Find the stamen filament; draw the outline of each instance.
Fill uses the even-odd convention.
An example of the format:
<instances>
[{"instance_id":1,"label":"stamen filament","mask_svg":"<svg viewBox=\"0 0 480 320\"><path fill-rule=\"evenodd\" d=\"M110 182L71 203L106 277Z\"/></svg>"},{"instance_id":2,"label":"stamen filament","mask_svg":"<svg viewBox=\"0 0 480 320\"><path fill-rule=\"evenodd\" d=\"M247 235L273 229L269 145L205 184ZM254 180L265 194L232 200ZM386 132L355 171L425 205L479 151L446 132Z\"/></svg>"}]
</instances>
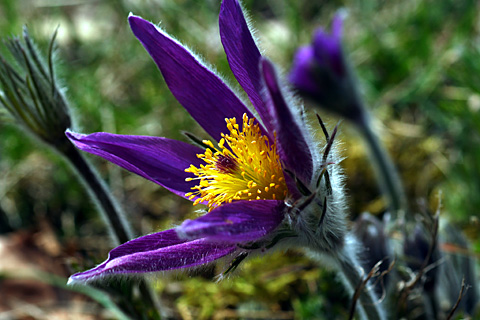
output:
<instances>
[{"instance_id":1,"label":"stamen filament","mask_svg":"<svg viewBox=\"0 0 480 320\"><path fill-rule=\"evenodd\" d=\"M194 177L186 178L186 181L200 180L198 185L192 188L193 192L189 192L185 196L191 200L195 198L194 205L202 202L207 204L212 209L224 203L229 203L235 200L285 199L287 192L287 188L275 143L270 143L268 137L263 135L259 125L254 118L250 119L244 113L242 131L235 118L225 119L229 134L223 134L216 148L210 140L204 140L203 143L208 146L204 153L196 156L206 162L198 168L192 165L184 171L194 174Z\"/></svg>"}]
</instances>

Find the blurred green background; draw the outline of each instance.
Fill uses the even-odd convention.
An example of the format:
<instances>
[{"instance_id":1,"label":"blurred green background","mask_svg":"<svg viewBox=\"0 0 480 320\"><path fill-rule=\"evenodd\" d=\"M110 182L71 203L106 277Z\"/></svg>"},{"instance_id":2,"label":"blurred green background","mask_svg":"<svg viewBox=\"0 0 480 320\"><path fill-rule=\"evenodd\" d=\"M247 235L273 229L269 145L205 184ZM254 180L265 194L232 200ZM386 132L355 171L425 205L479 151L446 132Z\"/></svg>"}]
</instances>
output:
<instances>
[{"instance_id":1,"label":"blurred green background","mask_svg":"<svg viewBox=\"0 0 480 320\"><path fill-rule=\"evenodd\" d=\"M375 125L399 169L414 211L435 210L440 196L443 204L441 216L454 222L466 232L472 242L472 256L480 252L479 220L480 200L480 12L477 0L456 1L372 1L247 0L242 3L248 11L259 42L265 54L286 71L290 68L292 57L297 46L308 43L315 27L328 25L335 11L344 7L349 13L344 32L344 44L359 77L365 98L376 119ZM105 131L124 134L153 135L186 140L180 132L184 129L204 138L206 136L172 96L153 62L129 29L126 19L130 11L156 23L207 60L241 93L230 70L218 34L219 0L95 1L70 0L3 0L0 4L0 36L4 38L20 34L25 24L44 53L52 33L58 26L57 49L57 75L62 79L69 99L75 110L78 132ZM86 194L69 169L58 156L36 141L28 138L3 115L0 128L0 236L7 241L21 233L28 243L61 267L60 276L89 268L104 260L111 246L104 227ZM297 251L280 252L247 262L232 278L216 283L214 277L220 268L177 274L154 279L163 302L176 317L186 319L235 318L255 314L260 319L343 319L347 311L348 299L330 272L318 267ZM194 213L190 202L170 194L156 185L89 155L124 206L137 236L173 226ZM349 123L343 122L340 134L352 219L366 210L381 217L384 209L363 144ZM331 128L339 120L330 114L321 114ZM2 46L1 53L9 56Z\"/></svg>"}]
</instances>

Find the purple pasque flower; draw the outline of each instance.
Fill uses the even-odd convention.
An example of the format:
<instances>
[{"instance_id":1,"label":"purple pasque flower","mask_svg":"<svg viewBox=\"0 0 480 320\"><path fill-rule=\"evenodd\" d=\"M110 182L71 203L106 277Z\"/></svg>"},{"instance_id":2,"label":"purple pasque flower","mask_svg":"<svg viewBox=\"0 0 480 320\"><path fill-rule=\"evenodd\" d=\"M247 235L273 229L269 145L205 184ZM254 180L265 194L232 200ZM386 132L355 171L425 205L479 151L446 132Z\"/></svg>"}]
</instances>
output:
<instances>
[{"instance_id":1,"label":"purple pasque flower","mask_svg":"<svg viewBox=\"0 0 480 320\"><path fill-rule=\"evenodd\" d=\"M363 121L363 108L358 100L354 81L343 51L342 42L342 36L343 20L345 15L342 10L334 16L330 33L321 27L317 28L313 36L311 45L300 47L295 55L289 79L299 93L315 101L325 108L355 122Z\"/></svg>"},{"instance_id":2,"label":"purple pasque flower","mask_svg":"<svg viewBox=\"0 0 480 320\"><path fill-rule=\"evenodd\" d=\"M155 25L131 14L129 21L132 31L156 63L173 95L215 141L203 140L204 148L162 137L120 135L102 132L86 135L67 131L67 136L79 149L101 157L162 186L180 196L208 206L205 214L194 220L187 220L176 228L144 236L125 243L112 250L107 260L95 268L72 276L69 282L83 282L114 274L143 273L191 267L211 262L227 255L240 262L250 251L267 249L287 237L299 236L298 229L312 222L312 215L319 217L324 210L324 201L309 211L303 209L313 202L315 192L305 195L305 189L315 190L319 184L318 173L325 174L324 158L320 161L320 152L314 152L306 127L298 113L285 99L273 65L260 54L237 0L223 0L219 19L221 39L233 74L247 94L258 115L258 121L246 106L224 82L187 49ZM303 213L311 216L303 224L298 223ZM303 192L298 191L298 184L304 186ZM300 202L302 211L296 210Z\"/></svg>"}]
</instances>

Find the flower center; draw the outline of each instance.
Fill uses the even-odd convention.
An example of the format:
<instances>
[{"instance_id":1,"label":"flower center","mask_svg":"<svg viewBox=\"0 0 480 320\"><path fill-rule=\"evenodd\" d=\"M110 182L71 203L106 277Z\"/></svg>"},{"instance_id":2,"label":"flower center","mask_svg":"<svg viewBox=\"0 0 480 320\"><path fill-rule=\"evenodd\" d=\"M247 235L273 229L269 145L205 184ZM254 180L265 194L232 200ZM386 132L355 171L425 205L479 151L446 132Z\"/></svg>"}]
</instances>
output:
<instances>
[{"instance_id":1,"label":"flower center","mask_svg":"<svg viewBox=\"0 0 480 320\"><path fill-rule=\"evenodd\" d=\"M262 135L259 124L253 118L249 119L245 113L243 119L243 127L241 132L235 118L225 119L230 134L223 134L217 148L208 139L202 142L209 146L203 154L196 155L207 164L201 164L199 168L192 165L184 171L194 174L197 177L187 178L186 181L199 180L199 184L192 188L195 192L190 192L185 195L191 200L198 197L194 202L194 206L201 202L207 202L210 210L224 203L229 203L235 200L278 200L285 199L287 192L287 188L275 143L270 143L267 137Z\"/></svg>"}]
</instances>

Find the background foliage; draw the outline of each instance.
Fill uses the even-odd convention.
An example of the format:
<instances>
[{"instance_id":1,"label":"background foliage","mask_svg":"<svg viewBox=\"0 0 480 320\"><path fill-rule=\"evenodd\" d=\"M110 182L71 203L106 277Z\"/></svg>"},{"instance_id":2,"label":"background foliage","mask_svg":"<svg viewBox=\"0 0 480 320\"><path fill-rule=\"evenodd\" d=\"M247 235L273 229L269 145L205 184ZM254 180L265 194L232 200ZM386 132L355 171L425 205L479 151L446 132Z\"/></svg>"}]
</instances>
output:
<instances>
[{"instance_id":1,"label":"background foliage","mask_svg":"<svg viewBox=\"0 0 480 320\"><path fill-rule=\"evenodd\" d=\"M477 1L431 1L427 0L397 1L319 1L295 0L263 1L245 0L244 7L248 10L259 41L267 56L288 71L296 47L309 42L313 29L321 25L328 25L334 12L340 8L348 9L344 42L361 81L361 87L372 111L378 119L376 126L399 168L413 208L418 212L426 208L435 210L439 194L443 200L442 215L462 227L473 243L470 255L478 255L480 251L479 223L480 199L480 11ZM172 96L153 62L130 31L126 19L130 11L154 22L160 22L164 29L205 58L238 90L220 43L217 23L220 1L170 0L145 1L5 0L0 3L0 37L19 35L25 24L44 52L51 35L58 26L58 74L64 81L68 98L75 107L77 124L81 132L105 131L126 134L156 135L185 140L181 133L184 129L204 137L202 131ZM60 159L36 141L29 140L3 116L0 126L0 230L2 242L31 248L59 268L46 271L63 276L89 268L103 260L111 247L105 230L86 194ZM346 312L348 300L328 271L318 268L299 252L280 252L250 261L232 278L215 284L215 267L153 280L165 304L174 316L186 319L216 319L246 317L285 319L327 319ZM123 205L138 235L169 227L195 214L189 202L172 195L153 184L93 157L88 157L97 164ZM341 128L352 219L365 210L379 216L384 213L384 201L380 198L362 143L346 121ZM332 127L338 120L331 114L321 114ZM0 272L9 278L7 262ZM52 308L56 303L40 302L40 306ZM0 305L2 312L12 307ZM95 313L102 314L100 306Z\"/></svg>"}]
</instances>

